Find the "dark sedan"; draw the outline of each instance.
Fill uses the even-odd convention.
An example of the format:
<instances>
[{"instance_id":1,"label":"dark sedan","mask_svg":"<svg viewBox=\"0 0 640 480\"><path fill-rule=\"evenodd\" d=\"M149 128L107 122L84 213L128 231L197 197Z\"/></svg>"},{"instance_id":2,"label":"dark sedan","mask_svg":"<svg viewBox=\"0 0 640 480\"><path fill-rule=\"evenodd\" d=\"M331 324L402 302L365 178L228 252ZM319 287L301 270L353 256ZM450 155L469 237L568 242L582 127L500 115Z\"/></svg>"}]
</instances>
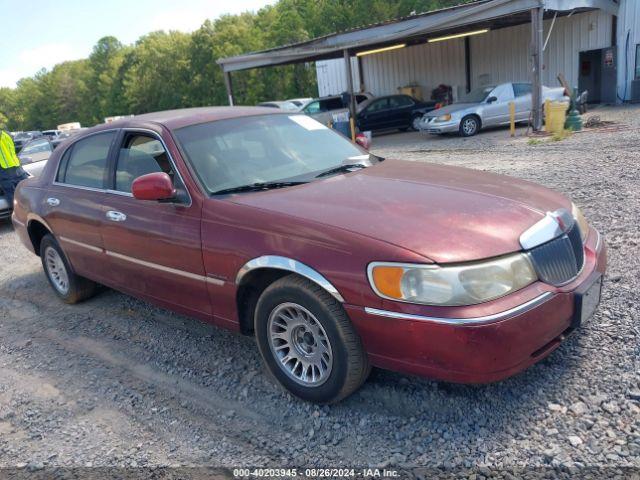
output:
<instances>
[{"instance_id":1,"label":"dark sedan","mask_svg":"<svg viewBox=\"0 0 640 480\"><path fill-rule=\"evenodd\" d=\"M424 102L412 97L408 95L400 94L373 98L359 105L359 110L357 116L357 125L361 131L371 131L392 129L409 130L407 129L419 130L419 123L423 115L435 108L435 102Z\"/></svg>"}]
</instances>

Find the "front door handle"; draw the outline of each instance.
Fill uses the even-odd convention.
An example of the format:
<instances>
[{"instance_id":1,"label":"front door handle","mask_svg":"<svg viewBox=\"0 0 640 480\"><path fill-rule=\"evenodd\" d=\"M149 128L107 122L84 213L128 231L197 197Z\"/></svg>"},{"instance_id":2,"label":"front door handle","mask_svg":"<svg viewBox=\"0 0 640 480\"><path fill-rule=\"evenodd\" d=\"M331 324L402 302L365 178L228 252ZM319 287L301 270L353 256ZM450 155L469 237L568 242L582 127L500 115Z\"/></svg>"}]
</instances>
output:
<instances>
[{"instance_id":1,"label":"front door handle","mask_svg":"<svg viewBox=\"0 0 640 480\"><path fill-rule=\"evenodd\" d=\"M125 221L127 217L124 213L116 211L107 211L106 213L106 217L110 220L116 222L120 222Z\"/></svg>"},{"instance_id":2,"label":"front door handle","mask_svg":"<svg viewBox=\"0 0 640 480\"><path fill-rule=\"evenodd\" d=\"M60 205L60 200L56 198L51 197L47 199L47 201L48 205L52 206L56 206Z\"/></svg>"}]
</instances>

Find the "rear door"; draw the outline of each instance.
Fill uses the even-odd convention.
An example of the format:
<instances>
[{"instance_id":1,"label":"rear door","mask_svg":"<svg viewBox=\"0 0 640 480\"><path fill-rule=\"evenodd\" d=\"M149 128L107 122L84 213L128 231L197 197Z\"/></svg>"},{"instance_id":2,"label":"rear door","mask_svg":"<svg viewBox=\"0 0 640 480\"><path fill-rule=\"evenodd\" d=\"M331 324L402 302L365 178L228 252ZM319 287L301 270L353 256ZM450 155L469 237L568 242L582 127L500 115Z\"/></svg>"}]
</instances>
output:
<instances>
[{"instance_id":1,"label":"rear door","mask_svg":"<svg viewBox=\"0 0 640 480\"><path fill-rule=\"evenodd\" d=\"M43 208L43 216L48 223L75 271L79 274L103 283L107 281L108 260L105 254L101 233L101 228L104 221L104 205L106 194L105 190L108 174L108 158L118 130L111 130L90 135L79 140L70 146L62 156L54 182L48 189Z\"/></svg>"},{"instance_id":2,"label":"rear door","mask_svg":"<svg viewBox=\"0 0 640 480\"><path fill-rule=\"evenodd\" d=\"M161 136L154 132L132 129L124 130L117 142L117 149L113 157L109 182L110 188L106 198L102 228L105 249L110 263L109 280L124 290L137 295L146 296L168 307L201 317L211 315L211 307L202 257L200 225L201 219L201 204L193 202L169 153ZM165 202L137 200L131 195L131 184L137 177L154 172L165 172L171 177L179 195L175 201Z\"/></svg>"}]
</instances>

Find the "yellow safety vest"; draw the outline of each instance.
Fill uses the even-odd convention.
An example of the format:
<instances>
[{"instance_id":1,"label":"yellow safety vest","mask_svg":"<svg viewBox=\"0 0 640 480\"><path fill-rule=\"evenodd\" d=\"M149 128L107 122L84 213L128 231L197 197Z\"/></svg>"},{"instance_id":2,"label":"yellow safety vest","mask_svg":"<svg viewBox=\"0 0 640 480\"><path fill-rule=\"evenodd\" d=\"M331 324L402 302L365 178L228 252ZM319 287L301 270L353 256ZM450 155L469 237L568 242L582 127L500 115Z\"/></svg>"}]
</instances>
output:
<instances>
[{"instance_id":1,"label":"yellow safety vest","mask_svg":"<svg viewBox=\"0 0 640 480\"><path fill-rule=\"evenodd\" d=\"M16 167L20 167L20 162L15 152L15 148L14 143L10 135L3 131L1 131L0 136L0 168L5 169Z\"/></svg>"}]
</instances>

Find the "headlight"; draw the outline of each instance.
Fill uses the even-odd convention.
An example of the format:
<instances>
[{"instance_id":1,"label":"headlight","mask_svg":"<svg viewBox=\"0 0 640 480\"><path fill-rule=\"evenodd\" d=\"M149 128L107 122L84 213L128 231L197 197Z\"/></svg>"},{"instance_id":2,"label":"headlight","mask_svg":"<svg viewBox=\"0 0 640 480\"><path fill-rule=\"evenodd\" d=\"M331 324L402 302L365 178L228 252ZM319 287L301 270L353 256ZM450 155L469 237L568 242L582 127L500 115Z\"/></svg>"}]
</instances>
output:
<instances>
[{"instance_id":1,"label":"headlight","mask_svg":"<svg viewBox=\"0 0 640 480\"><path fill-rule=\"evenodd\" d=\"M537 280L537 276L526 254L517 253L495 259L452 266L417 265L376 262L370 264L368 270L369 280L374 291L381 297L410 303L445 306L471 305L489 301L521 289Z\"/></svg>"},{"instance_id":2,"label":"headlight","mask_svg":"<svg viewBox=\"0 0 640 480\"><path fill-rule=\"evenodd\" d=\"M588 235L589 229L589 225L586 219L580 209L576 205L572 203L572 215L577 223L578 224L583 242L585 241Z\"/></svg>"},{"instance_id":3,"label":"headlight","mask_svg":"<svg viewBox=\"0 0 640 480\"><path fill-rule=\"evenodd\" d=\"M435 121L438 122L445 122L450 121L452 117L451 114L446 114L444 115L443 115L436 117Z\"/></svg>"}]
</instances>

